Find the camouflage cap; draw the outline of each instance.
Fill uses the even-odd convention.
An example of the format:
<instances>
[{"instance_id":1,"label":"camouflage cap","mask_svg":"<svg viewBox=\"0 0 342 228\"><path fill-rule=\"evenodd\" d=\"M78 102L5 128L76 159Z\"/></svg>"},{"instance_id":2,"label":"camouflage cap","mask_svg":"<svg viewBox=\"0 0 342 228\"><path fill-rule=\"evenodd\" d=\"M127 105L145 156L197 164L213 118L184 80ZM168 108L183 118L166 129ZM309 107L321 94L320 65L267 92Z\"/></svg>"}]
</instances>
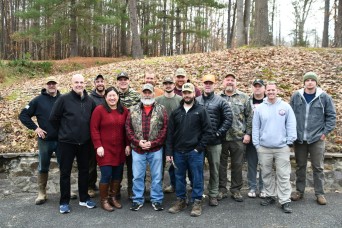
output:
<instances>
[{"instance_id":1,"label":"camouflage cap","mask_svg":"<svg viewBox=\"0 0 342 228\"><path fill-rule=\"evenodd\" d=\"M154 92L154 88L152 84L148 83L146 84L144 84L142 88L142 91L148 90L152 92Z\"/></svg>"},{"instance_id":2,"label":"camouflage cap","mask_svg":"<svg viewBox=\"0 0 342 228\"><path fill-rule=\"evenodd\" d=\"M227 72L224 74L225 78L229 76L231 76L235 79L236 79L236 75L232 72Z\"/></svg>"},{"instance_id":3,"label":"camouflage cap","mask_svg":"<svg viewBox=\"0 0 342 228\"><path fill-rule=\"evenodd\" d=\"M182 87L182 92L186 91L193 92L191 93L195 92L195 88L193 84L191 83L185 83Z\"/></svg>"},{"instance_id":4,"label":"camouflage cap","mask_svg":"<svg viewBox=\"0 0 342 228\"><path fill-rule=\"evenodd\" d=\"M166 82L174 83L174 81L172 77L168 76L166 76L163 81L163 83L168 83Z\"/></svg>"}]
</instances>

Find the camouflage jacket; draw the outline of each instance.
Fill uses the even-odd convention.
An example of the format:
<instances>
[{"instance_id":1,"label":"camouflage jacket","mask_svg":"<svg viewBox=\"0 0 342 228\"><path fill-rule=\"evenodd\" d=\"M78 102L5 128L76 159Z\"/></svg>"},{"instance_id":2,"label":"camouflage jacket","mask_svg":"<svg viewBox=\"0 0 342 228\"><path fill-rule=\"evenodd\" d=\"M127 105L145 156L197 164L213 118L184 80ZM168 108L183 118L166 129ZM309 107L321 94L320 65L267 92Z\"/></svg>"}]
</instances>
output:
<instances>
[{"instance_id":1,"label":"camouflage jacket","mask_svg":"<svg viewBox=\"0 0 342 228\"><path fill-rule=\"evenodd\" d=\"M219 95L227 101L232 111L233 115L233 120L231 128L227 132L225 140L228 141L242 140L245 134L251 135L252 131L252 124L253 112L252 107L250 103L248 95L238 90L236 90L232 96L227 96L223 91Z\"/></svg>"},{"instance_id":2,"label":"camouflage jacket","mask_svg":"<svg viewBox=\"0 0 342 228\"><path fill-rule=\"evenodd\" d=\"M119 94L120 100L123 106L129 109L133 106L139 103L140 101L141 96L140 95L138 92L131 88L130 88L125 92L123 93L119 91Z\"/></svg>"}]
</instances>

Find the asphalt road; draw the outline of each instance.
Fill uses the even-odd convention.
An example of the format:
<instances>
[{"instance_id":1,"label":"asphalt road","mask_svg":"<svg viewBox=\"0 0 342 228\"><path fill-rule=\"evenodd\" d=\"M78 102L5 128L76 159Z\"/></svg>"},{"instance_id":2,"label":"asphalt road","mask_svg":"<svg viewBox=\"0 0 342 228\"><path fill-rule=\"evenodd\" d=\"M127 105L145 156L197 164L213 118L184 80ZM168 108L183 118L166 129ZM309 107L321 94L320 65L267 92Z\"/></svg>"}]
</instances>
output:
<instances>
[{"instance_id":1,"label":"asphalt road","mask_svg":"<svg viewBox=\"0 0 342 228\"><path fill-rule=\"evenodd\" d=\"M58 205L59 195L49 195L48 201L42 205L34 205L35 194L15 194L1 199L0 214L0 227L97 227L171 227L263 227L342 227L342 194L338 193L328 193L326 197L329 203L325 206L321 206L316 203L313 193L307 193L304 200L292 203L293 214L284 214L278 205L273 205L264 207L260 205L260 198L253 199L247 198L241 203L236 202L229 198L220 201L220 205L216 207L209 207L206 198L203 204L203 211L202 216L194 218L190 216L190 206L184 211L174 215L167 212L167 210L175 199L173 194L165 195L165 200L164 202L165 210L160 212L154 211L150 203L146 203L139 211L135 212L129 210L130 203L123 194L123 208L110 213L105 211L100 208L98 196L94 200L98 203L98 207L94 209L88 209L78 205L78 200L71 200L71 213L67 214L60 214Z\"/></svg>"}]
</instances>

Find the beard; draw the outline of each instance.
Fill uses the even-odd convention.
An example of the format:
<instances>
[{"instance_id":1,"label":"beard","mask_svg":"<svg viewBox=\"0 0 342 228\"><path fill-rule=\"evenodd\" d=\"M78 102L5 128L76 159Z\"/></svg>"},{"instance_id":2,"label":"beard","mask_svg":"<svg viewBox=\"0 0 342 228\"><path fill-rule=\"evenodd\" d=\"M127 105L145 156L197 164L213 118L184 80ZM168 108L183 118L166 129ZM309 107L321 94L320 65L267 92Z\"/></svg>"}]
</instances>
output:
<instances>
[{"instance_id":1,"label":"beard","mask_svg":"<svg viewBox=\"0 0 342 228\"><path fill-rule=\"evenodd\" d=\"M233 86L226 86L226 89L225 90L230 92L234 91L234 90Z\"/></svg>"},{"instance_id":2,"label":"beard","mask_svg":"<svg viewBox=\"0 0 342 228\"><path fill-rule=\"evenodd\" d=\"M189 104L191 104L194 100L194 98L190 98L189 100L185 100L184 98L184 103Z\"/></svg>"},{"instance_id":3,"label":"beard","mask_svg":"<svg viewBox=\"0 0 342 228\"><path fill-rule=\"evenodd\" d=\"M155 98L141 98L141 101L143 104L144 105L150 106L151 105L155 102Z\"/></svg>"},{"instance_id":4,"label":"beard","mask_svg":"<svg viewBox=\"0 0 342 228\"><path fill-rule=\"evenodd\" d=\"M96 87L96 91L100 93L102 93L105 89L105 87L103 86L99 86L101 87Z\"/></svg>"},{"instance_id":5,"label":"beard","mask_svg":"<svg viewBox=\"0 0 342 228\"><path fill-rule=\"evenodd\" d=\"M165 90L166 93L171 93L175 90L172 89L170 90Z\"/></svg>"}]
</instances>

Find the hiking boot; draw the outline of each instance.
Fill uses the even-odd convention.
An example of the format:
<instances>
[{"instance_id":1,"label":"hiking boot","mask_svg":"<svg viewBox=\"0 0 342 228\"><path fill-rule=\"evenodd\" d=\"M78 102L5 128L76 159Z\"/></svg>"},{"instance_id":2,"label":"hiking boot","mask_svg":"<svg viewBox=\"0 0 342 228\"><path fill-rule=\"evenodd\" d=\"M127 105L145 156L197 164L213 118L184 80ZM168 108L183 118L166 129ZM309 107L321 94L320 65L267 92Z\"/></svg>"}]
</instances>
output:
<instances>
[{"instance_id":1,"label":"hiking boot","mask_svg":"<svg viewBox=\"0 0 342 228\"><path fill-rule=\"evenodd\" d=\"M290 203L285 203L281 205L281 207L283 211L283 212L288 213L292 213L292 208L290 207Z\"/></svg>"},{"instance_id":2,"label":"hiking boot","mask_svg":"<svg viewBox=\"0 0 342 228\"><path fill-rule=\"evenodd\" d=\"M88 194L90 198L94 198L96 195L95 190L93 189L88 189Z\"/></svg>"},{"instance_id":3,"label":"hiking boot","mask_svg":"<svg viewBox=\"0 0 342 228\"><path fill-rule=\"evenodd\" d=\"M179 212L183 210L187 207L186 200L184 199L180 199L179 197L175 203L168 211L169 213L173 213L174 214Z\"/></svg>"},{"instance_id":4,"label":"hiking boot","mask_svg":"<svg viewBox=\"0 0 342 228\"><path fill-rule=\"evenodd\" d=\"M291 196L291 200L294 201L298 201L302 199L303 198L303 194L298 191L296 191L292 193Z\"/></svg>"},{"instance_id":5,"label":"hiking boot","mask_svg":"<svg viewBox=\"0 0 342 228\"><path fill-rule=\"evenodd\" d=\"M202 211L202 200L195 199L195 201L194 201L190 215L194 217L197 217L201 215Z\"/></svg>"},{"instance_id":6,"label":"hiking boot","mask_svg":"<svg viewBox=\"0 0 342 228\"><path fill-rule=\"evenodd\" d=\"M260 205L265 206L269 206L267 205L274 204L275 203L275 199L272 197L267 197L269 196L265 197L265 199L261 201Z\"/></svg>"},{"instance_id":7,"label":"hiking boot","mask_svg":"<svg viewBox=\"0 0 342 228\"><path fill-rule=\"evenodd\" d=\"M217 197L209 197L209 206L218 206L218 201Z\"/></svg>"},{"instance_id":8,"label":"hiking boot","mask_svg":"<svg viewBox=\"0 0 342 228\"><path fill-rule=\"evenodd\" d=\"M46 191L47 182L48 178L48 173L38 173L38 195L35 201L35 202L36 205L40 205L46 202L47 198Z\"/></svg>"},{"instance_id":9,"label":"hiking boot","mask_svg":"<svg viewBox=\"0 0 342 228\"><path fill-rule=\"evenodd\" d=\"M140 204L136 202L133 202L131 208L130 206L130 210L134 211L138 211L142 206L143 208L143 204Z\"/></svg>"},{"instance_id":10,"label":"hiking boot","mask_svg":"<svg viewBox=\"0 0 342 228\"><path fill-rule=\"evenodd\" d=\"M320 205L326 205L327 202L325 197L323 196L325 195L318 195L317 198L317 203Z\"/></svg>"},{"instance_id":11,"label":"hiking boot","mask_svg":"<svg viewBox=\"0 0 342 228\"><path fill-rule=\"evenodd\" d=\"M157 202L153 202L155 203L152 203L152 206L155 211L162 211L164 209L161 203Z\"/></svg>"},{"instance_id":12,"label":"hiking boot","mask_svg":"<svg viewBox=\"0 0 342 228\"><path fill-rule=\"evenodd\" d=\"M175 192L175 188L171 185L169 185L169 186L164 188L164 193L174 193Z\"/></svg>"},{"instance_id":13,"label":"hiking boot","mask_svg":"<svg viewBox=\"0 0 342 228\"><path fill-rule=\"evenodd\" d=\"M228 197L228 196L227 192L222 192L220 191L217 196L217 200L219 201L223 199Z\"/></svg>"},{"instance_id":14,"label":"hiking boot","mask_svg":"<svg viewBox=\"0 0 342 228\"><path fill-rule=\"evenodd\" d=\"M236 192L234 193L233 193L231 197L237 202L243 202L243 198L241 194L239 193L241 192Z\"/></svg>"}]
</instances>

